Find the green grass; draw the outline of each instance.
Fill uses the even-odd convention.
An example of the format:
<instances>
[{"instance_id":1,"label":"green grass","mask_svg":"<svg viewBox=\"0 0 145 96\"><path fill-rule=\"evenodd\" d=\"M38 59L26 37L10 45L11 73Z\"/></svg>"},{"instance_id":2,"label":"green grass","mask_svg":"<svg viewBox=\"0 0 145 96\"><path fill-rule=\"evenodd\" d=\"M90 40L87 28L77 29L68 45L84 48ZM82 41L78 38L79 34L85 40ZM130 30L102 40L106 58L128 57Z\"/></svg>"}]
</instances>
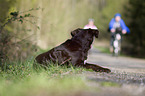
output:
<instances>
[{"instance_id":1,"label":"green grass","mask_svg":"<svg viewBox=\"0 0 145 96\"><path fill-rule=\"evenodd\" d=\"M110 51L108 47L96 46L95 47L95 48L104 53L106 53L110 54Z\"/></svg>"},{"instance_id":2,"label":"green grass","mask_svg":"<svg viewBox=\"0 0 145 96\"><path fill-rule=\"evenodd\" d=\"M37 69L33 69L33 62L35 60L28 60L24 62L8 62L4 64L3 68L0 69L0 96L42 96L49 96L47 95L54 96L63 96L69 94L75 94L79 92L87 91L89 89L87 85L85 83L85 77L81 75L80 74L85 70L81 68L70 67L54 65L53 64L46 70L42 68L38 67Z\"/></svg>"},{"instance_id":3,"label":"green grass","mask_svg":"<svg viewBox=\"0 0 145 96\"><path fill-rule=\"evenodd\" d=\"M101 86L108 87L119 87L121 86L117 83L113 82L101 82Z\"/></svg>"}]
</instances>

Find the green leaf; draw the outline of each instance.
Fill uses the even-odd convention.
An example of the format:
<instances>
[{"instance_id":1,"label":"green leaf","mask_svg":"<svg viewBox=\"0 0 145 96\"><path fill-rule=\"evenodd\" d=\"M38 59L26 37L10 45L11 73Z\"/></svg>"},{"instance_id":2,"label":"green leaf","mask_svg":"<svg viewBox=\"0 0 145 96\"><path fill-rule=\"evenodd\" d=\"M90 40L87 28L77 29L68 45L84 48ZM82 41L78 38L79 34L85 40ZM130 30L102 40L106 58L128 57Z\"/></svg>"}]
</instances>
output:
<instances>
[{"instance_id":1,"label":"green leaf","mask_svg":"<svg viewBox=\"0 0 145 96\"><path fill-rule=\"evenodd\" d=\"M41 29L39 28L41 27L37 26L38 29Z\"/></svg>"},{"instance_id":2,"label":"green leaf","mask_svg":"<svg viewBox=\"0 0 145 96\"><path fill-rule=\"evenodd\" d=\"M20 18L23 18L23 16L20 16Z\"/></svg>"},{"instance_id":3,"label":"green leaf","mask_svg":"<svg viewBox=\"0 0 145 96\"><path fill-rule=\"evenodd\" d=\"M28 17L32 14L28 13L30 14L25 14L24 18L25 17Z\"/></svg>"},{"instance_id":4,"label":"green leaf","mask_svg":"<svg viewBox=\"0 0 145 96\"><path fill-rule=\"evenodd\" d=\"M21 22L22 25L23 21L22 19L18 20Z\"/></svg>"}]
</instances>

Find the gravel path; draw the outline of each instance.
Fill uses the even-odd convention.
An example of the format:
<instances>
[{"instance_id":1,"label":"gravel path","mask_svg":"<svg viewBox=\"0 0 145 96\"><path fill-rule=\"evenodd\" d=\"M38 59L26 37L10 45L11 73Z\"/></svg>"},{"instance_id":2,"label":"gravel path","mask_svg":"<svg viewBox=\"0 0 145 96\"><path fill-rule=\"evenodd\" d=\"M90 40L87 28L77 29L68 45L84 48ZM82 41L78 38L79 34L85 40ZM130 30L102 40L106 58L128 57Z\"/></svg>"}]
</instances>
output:
<instances>
[{"instance_id":1,"label":"gravel path","mask_svg":"<svg viewBox=\"0 0 145 96\"><path fill-rule=\"evenodd\" d=\"M141 59L126 57L113 57L111 56L113 55L109 54L102 53L95 49L94 49L90 51L92 52L91 53L88 57L88 62L97 64L101 66L107 67L111 69L113 70L111 71L115 71L118 70L123 72L123 71L127 72L140 73L145 73L145 59Z\"/></svg>"},{"instance_id":2,"label":"gravel path","mask_svg":"<svg viewBox=\"0 0 145 96\"><path fill-rule=\"evenodd\" d=\"M89 81L88 84L90 86L98 87L101 91L98 92L98 96L145 96L145 61L144 59L140 59L128 57L113 57L109 54L102 53L99 51L95 49L92 49L90 53L91 53L88 57L88 58L87 62L92 63L94 63L104 67L110 68L112 72L110 73L103 73L89 72L85 72L86 79Z\"/></svg>"}]
</instances>

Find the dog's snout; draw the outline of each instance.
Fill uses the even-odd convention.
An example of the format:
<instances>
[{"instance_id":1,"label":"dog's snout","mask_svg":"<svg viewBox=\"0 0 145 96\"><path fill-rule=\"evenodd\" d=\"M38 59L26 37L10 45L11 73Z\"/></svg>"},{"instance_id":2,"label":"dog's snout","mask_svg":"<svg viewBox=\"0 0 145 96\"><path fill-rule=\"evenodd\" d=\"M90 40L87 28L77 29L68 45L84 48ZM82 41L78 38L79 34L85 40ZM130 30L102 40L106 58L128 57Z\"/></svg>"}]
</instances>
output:
<instances>
[{"instance_id":1,"label":"dog's snout","mask_svg":"<svg viewBox=\"0 0 145 96\"><path fill-rule=\"evenodd\" d=\"M98 30L94 30L94 34L96 38L98 38L99 32Z\"/></svg>"}]
</instances>

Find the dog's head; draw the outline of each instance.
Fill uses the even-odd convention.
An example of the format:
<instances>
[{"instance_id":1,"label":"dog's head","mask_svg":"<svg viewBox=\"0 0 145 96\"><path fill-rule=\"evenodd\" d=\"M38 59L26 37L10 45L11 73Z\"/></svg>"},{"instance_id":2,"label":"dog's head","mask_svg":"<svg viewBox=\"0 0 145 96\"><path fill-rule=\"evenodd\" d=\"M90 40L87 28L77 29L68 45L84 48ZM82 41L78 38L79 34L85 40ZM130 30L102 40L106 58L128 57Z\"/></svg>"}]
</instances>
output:
<instances>
[{"instance_id":1,"label":"dog's head","mask_svg":"<svg viewBox=\"0 0 145 96\"><path fill-rule=\"evenodd\" d=\"M83 29L80 28L76 29L71 32L71 36L73 37L76 36L80 31L81 33L81 30Z\"/></svg>"},{"instance_id":2,"label":"dog's head","mask_svg":"<svg viewBox=\"0 0 145 96\"><path fill-rule=\"evenodd\" d=\"M97 29L83 29L79 28L71 32L72 37L73 37L79 34L89 35L94 36L97 38L98 38L99 32Z\"/></svg>"},{"instance_id":3,"label":"dog's head","mask_svg":"<svg viewBox=\"0 0 145 96\"><path fill-rule=\"evenodd\" d=\"M99 33L98 29L91 29L91 31L92 31L94 36L97 38L98 38Z\"/></svg>"}]
</instances>

